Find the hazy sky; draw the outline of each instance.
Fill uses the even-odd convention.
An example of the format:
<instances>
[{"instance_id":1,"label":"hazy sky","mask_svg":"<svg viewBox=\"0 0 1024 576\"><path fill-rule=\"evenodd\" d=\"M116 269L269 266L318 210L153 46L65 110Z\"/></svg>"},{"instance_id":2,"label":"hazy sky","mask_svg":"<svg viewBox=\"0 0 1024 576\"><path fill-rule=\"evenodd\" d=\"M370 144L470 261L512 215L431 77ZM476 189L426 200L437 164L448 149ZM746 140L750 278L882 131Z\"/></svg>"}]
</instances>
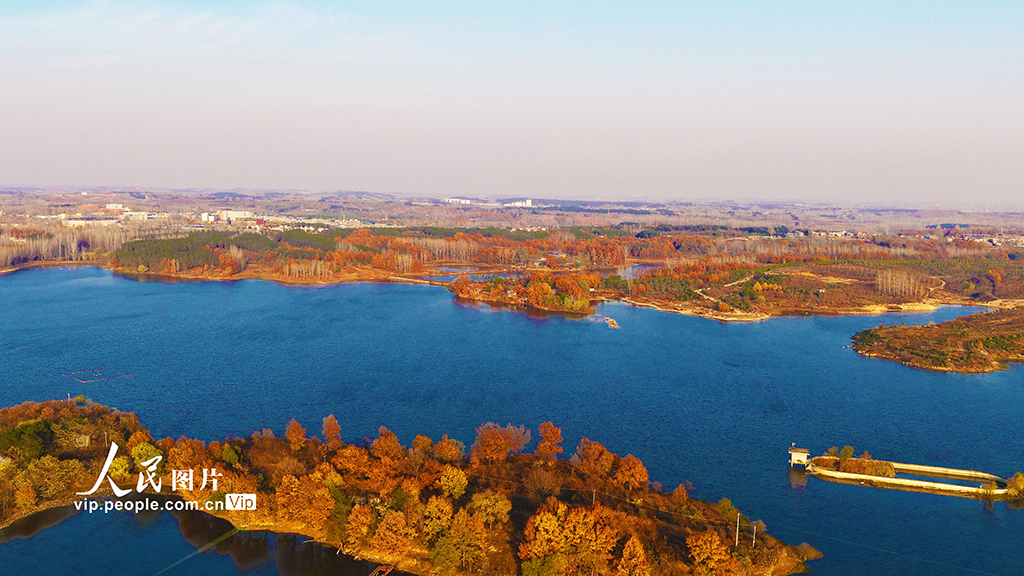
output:
<instances>
[{"instance_id":1,"label":"hazy sky","mask_svg":"<svg viewBox=\"0 0 1024 576\"><path fill-rule=\"evenodd\" d=\"M826 0L771 2L596 2L582 2L85 2L0 2L0 186L67 185L352 190L407 194L670 199L751 198L878 202L1024 201L1024 2L835 2Z\"/></svg>"}]
</instances>

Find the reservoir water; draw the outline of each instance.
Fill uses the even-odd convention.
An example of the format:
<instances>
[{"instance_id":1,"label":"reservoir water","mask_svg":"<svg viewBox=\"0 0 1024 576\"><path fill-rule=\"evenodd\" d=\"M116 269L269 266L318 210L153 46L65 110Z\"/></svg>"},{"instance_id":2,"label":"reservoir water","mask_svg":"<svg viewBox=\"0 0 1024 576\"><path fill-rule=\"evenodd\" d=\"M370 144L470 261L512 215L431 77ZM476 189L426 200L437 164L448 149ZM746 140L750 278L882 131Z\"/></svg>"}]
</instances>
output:
<instances>
[{"instance_id":1,"label":"reservoir water","mask_svg":"<svg viewBox=\"0 0 1024 576\"><path fill-rule=\"evenodd\" d=\"M471 444L478 425L488 421L536 426L549 420L562 427L566 456L582 436L600 441L616 453L637 455L667 488L692 480L696 497L717 501L726 496L748 517L765 521L770 533L790 543L808 542L825 555L810 565L818 575L1020 574L1024 565L1024 510L963 499L828 483L789 473L787 449L792 441L816 454L844 443L883 459L982 470L1005 476L1024 470L1020 425L1024 420L1024 366L989 375L938 374L860 356L845 347L854 332L884 322L937 322L975 311L952 307L925 314L845 317L783 318L751 324L727 324L608 302L597 310L623 327L615 331L602 322L526 314L461 303L439 287L369 284L295 288L262 281L165 283L136 281L92 267L24 271L0 279L0 405L82 395L123 410L136 412L155 437L188 435L214 441L270 426L280 435L291 417L318 434L322 417L333 412L350 442L373 436L385 424L408 445L418 432L436 439L444 433ZM51 520L52 528L0 532L0 566L9 574L109 574L154 574L208 542L171 514L82 514ZM268 537L267 552L242 561L223 551L198 554L166 574L327 574L315 551L296 552L293 539ZM106 378L84 383L64 376L82 370Z\"/></svg>"}]
</instances>

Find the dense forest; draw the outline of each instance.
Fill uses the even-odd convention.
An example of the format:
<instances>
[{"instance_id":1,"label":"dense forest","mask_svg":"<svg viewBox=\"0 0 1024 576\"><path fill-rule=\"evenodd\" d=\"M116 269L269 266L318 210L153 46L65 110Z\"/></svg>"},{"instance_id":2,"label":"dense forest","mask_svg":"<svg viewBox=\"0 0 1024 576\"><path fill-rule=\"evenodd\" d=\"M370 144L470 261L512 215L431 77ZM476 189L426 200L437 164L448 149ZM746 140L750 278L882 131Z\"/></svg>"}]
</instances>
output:
<instances>
[{"instance_id":1,"label":"dense forest","mask_svg":"<svg viewBox=\"0 0 1024 576\"><path fill-rule=\"evenodd\" d=\"M95 484L111 442L123 448L109 469L109 478L128 488L148 469L161 476L166 494L174 471L217 470L219 485L186 490L179 485L176 495L199 502L223 500L229 493L257 494L256 511L215 512L218 516L251 529L303 534L347 553L419 574L585 575L785 574L800 570L816 552L808 546L790 547L765 534L766 525L743 516L726 498L716 504L691 498L684 484L670 491L649 479L647 469L637 457L614 455L598 442L583 438L569 457L559 428L550 422L540 424L536 443L526 426L483 424L470 446L446 436L435 441L420 434L406 447L383 425L376 439L353 443L342 441L342 425L332 415L323 418L320 438L292 419L282 438L266 428L250 436L207 443L186 437L155 440L134 416L79 398L69 402L28 403L0 410L0 525L49 505L67 504L75 493ZM743 536L738 543L732 538L738 524Z\"/></svg>"}]
</instances>

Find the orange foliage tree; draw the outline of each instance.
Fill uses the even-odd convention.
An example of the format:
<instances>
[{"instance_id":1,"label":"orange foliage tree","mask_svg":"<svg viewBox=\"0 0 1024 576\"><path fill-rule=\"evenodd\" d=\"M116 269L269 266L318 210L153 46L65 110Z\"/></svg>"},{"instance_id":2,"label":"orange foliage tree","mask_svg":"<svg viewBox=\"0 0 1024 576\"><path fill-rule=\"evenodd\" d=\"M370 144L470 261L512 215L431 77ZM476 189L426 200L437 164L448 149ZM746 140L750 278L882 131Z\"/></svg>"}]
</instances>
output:
<instances>
[{"instance_id":1,"label":"orange foliage tree","mask_svg":"<svg viewBox=\"0 0 1024 576\"><path fill-rule=\"evenodd\" d=\"M686 540L691 556L694 560L694 568L696 573L706 576L730 576L736 573L738 569L738 563L729 552L727 545L723 543L718 532L713 529L706 530L708 531L691 533Z\"/></svg>"},{"instance_id":2,"label":"orange foliage tree","mask_svg":"<svg viewBox=\"0 0 1024 576\"><path fill-rule=\"evenodd\" d=\"M290 449L294 452L299 451L304 445L306 441L306 429L304 428L293 418L289 422L286 429L286 436L290 444Z\"/></svg>"},{"instance_id":3,"label":"orange foliage tree","mask_svg":"<svg viewBox=\"0 0 1024 576\"><path fill-rule=\"evenodd\" d=\"M492 422L488 422L476 429L477 433L476 441L471 447L471 457L474 462L500 462L504 461L510 450L504 434L502 428Z\"/></svg>"},{"instance_id":4,"label":"orange foliage tree","mask_svg":"<svg viewBox=\"0 0 1024 576\"><path fill-rule=\"evenodd\" d=\"M649 477L647 469L639 459L629 454L620 462L619 467L615 475L615 481L630 490L647 486Z\"/></svg>"},{"instance_id":5,"label":"orange foliage tree","mask_svg":"<svg viewBox=\"0 0 1024 576\"><path fill-rule=\"evenodd\" d=\"M578 470L587 477L595 478L608 476L615 462L615 456L600 443L591 441L587 438L582 438L571 460Z\"/></svg>"},{"instance_id":6,"label":"orange foliage tree","mask_svg":"<svg viewBox=\"0 0 1024 576\"><path fill-rule=\"evenodd\" d=\"M550 459L557 459L557 455L563 452L563 448L559 445L562 441L561 429L557 427L551 422L545 422L540 425L539 429L541 437L541 441L539 442L536 450L536 454Z\"/></svg>"},{"instance_id":7,"label":"orange foliage tree","mask_svg":"<svg viewBox=\"0 0 1024 576\"><path fill-rule=\"evenodd\" d=\"M405 448L401 446L400 442L395 434L384 426L381 426L378 431L378 438L371 443L370 451L372 455L378 458L389 458L393 460L401 460L405 455Z\"/></svg>"},{"instance_id":8,"label":"orange foliage tree","mask_svg":"<svg viewBox=\"0 0 1024 576\"><path fill-rule=\"evenodd\" d=\"M527 429L523 425L516 427L509 423L505 428L501 429L502 436L509 450L515 454L519 454L531 440L531 431Z\"/></svg>"},{"instance_id":9,"label":"orange foliage tree","mask_svg":"<svg viewBox=\"0 0 1024 576\"><path fill-rule=\"evenodd\" d=\"M411 546L412 542L410 538L405 514L399 511L392 510L387 512L377 528L371 540L371 547L376 551L398 556L404 556Z\"/></svg>"},{"instance_id":10,"label":"orange foliage tree","mask_svg":"<svg viewBox=\"0 0 1024 576\"><path fill-rule=\"evenodd\" d=\"M341 428L333 413L323 419L323 426L322 431L324 439L332 449L337 449L342 444L340 435L341 431Z\"/></svg>"},{"instance_id":11,"label":"orange foliage tree","mask_svg":"<svg viewBox=\"0 0 1024 576\"><path fill-rule=\"evenodd\" d=\"M345 544L349 550L358 550L366 547L369 543L372 536L373 511L369 505L357 504L351 510L347 520L345 534Z\"/></svg>"},{"instance_id":12,"label":"orange foliage tree","mask_svg":"<svg viewBox=\"0 0 1024 576\"><path fill-rule=\"evenodd\" d=\"M442 462L453 462L461 459L465 448L464 444L457 440L449 438L446 433L439 442L434 445L433 450L435 457Z\"/></svg>"},{"instance_id":13,"label":"orange foliage tree","mask_svg":"<svg viewBox=\"0 0 1024 576\"><path fill-rule=\"evenodd\" d=\"M650 576L650 568L643 546L635 534L629 540L624 548L623 555L616 572L616 576Z\"/></svg>"}]
</instances>

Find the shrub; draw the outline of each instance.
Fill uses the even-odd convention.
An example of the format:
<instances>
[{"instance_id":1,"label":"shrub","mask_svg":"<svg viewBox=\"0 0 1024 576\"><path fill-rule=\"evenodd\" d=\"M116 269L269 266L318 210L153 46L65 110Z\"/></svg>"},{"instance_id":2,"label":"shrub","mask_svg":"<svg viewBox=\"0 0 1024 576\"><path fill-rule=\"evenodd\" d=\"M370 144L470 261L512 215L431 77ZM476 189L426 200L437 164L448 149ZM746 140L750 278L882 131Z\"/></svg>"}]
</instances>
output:
<instances>
[{"instance_id":1,"label":"shrub","mask_svg":"<svg viewBox=\"0 0 1024 576\"><path fill-rule=\"evenodd\" d=\"M895 478L895 471L893 466L890 462L874 460L854 458L840 460L839 467L839 471L851 473L869 475L888 478Z\"/></svg>"}]
</instances>

